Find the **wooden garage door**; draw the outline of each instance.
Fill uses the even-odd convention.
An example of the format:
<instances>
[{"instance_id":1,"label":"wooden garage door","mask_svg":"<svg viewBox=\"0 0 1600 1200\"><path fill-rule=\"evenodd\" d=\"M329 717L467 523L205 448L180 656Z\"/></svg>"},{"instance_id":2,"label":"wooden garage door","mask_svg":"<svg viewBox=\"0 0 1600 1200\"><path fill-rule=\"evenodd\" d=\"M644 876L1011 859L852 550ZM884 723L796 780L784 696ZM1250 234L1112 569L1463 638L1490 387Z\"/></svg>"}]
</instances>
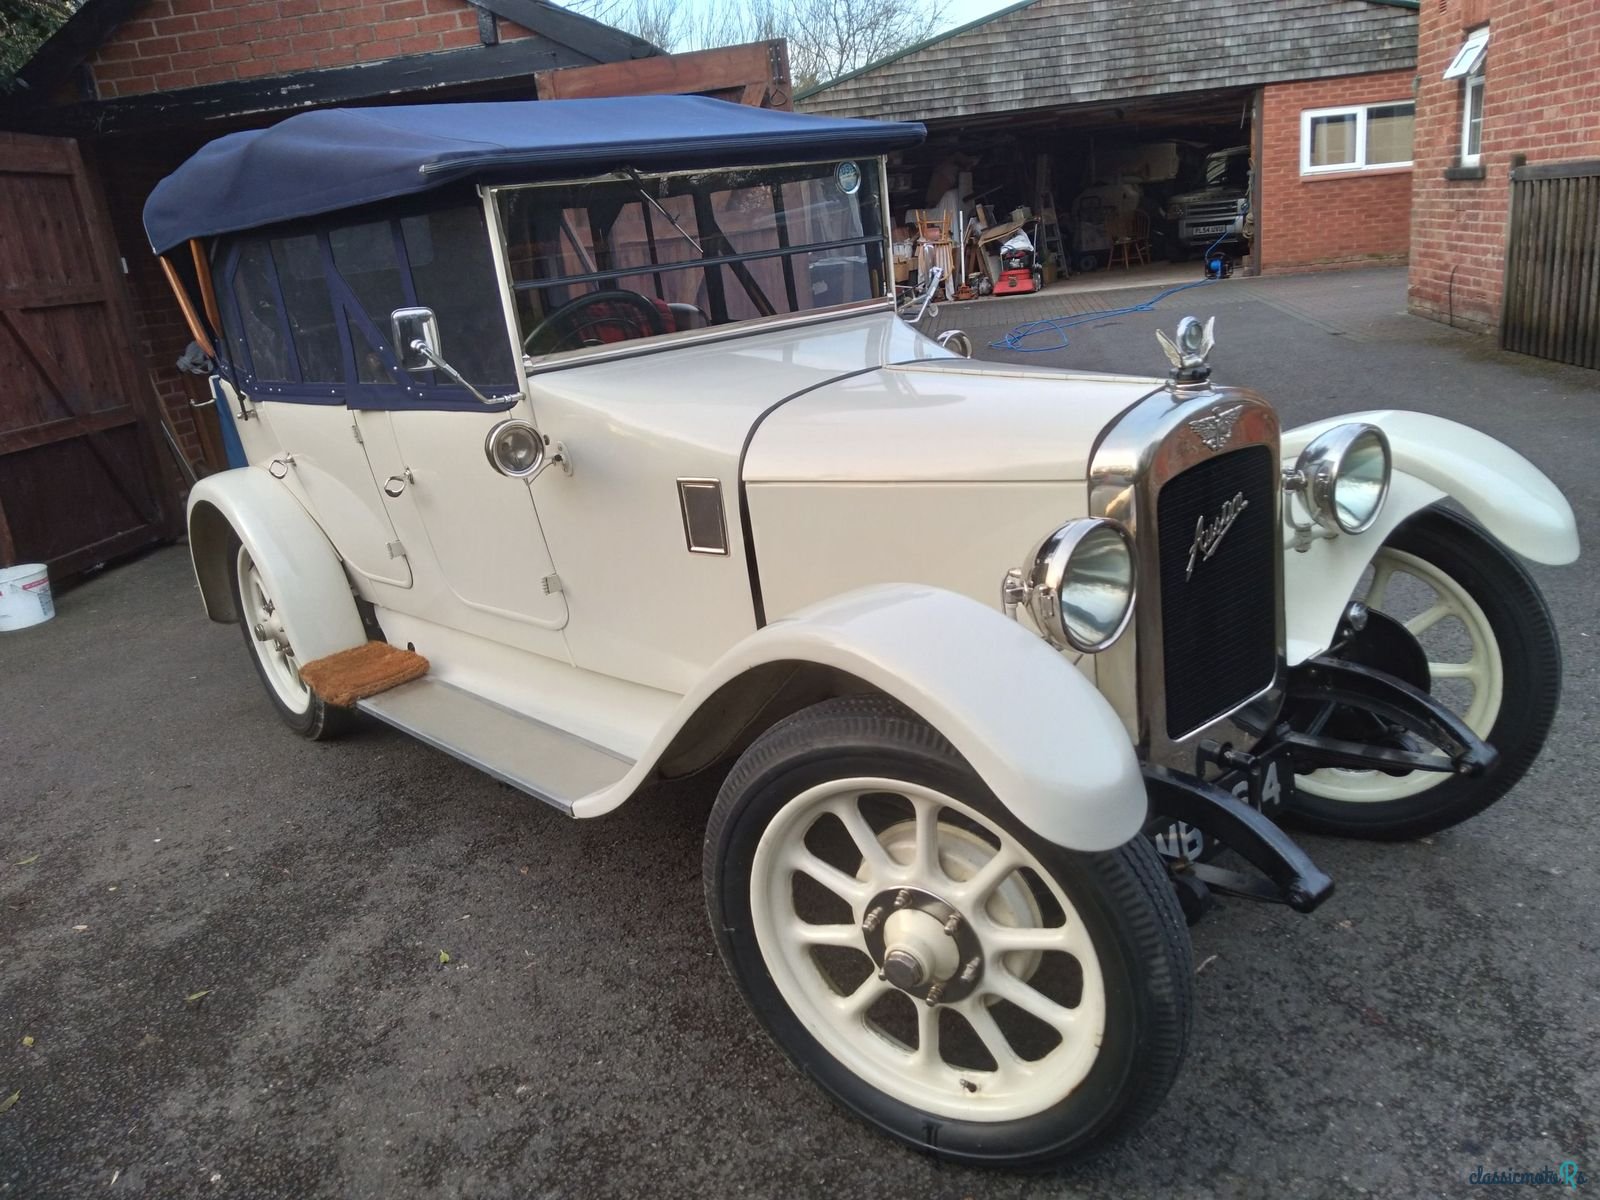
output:
<instances>
[{"instance_id":1,"label":"wooden garage door","mask_svg":"<svg viewBox=\"0 0 1600 1200\"><path fill-rule=\"evenodd\" d=\"M132 342L126 299L107 224L75 141L0 133L0 307L0 565L44 560L56 576L66 576L173 534L176 504L159 464L155 400Z\"/></svg>"},{"instance_id":2,"label":"wooden garage door","mask_svg":"<svg viewBox=\"0 0 1600 1200\"><path fill-rule=\"evenodd\" d=\"M1512 200L1500 343L1508 350L1591 368L1600 368L1600 161L1522 166L1512 171Z\"/></svg>"}]
</instances>

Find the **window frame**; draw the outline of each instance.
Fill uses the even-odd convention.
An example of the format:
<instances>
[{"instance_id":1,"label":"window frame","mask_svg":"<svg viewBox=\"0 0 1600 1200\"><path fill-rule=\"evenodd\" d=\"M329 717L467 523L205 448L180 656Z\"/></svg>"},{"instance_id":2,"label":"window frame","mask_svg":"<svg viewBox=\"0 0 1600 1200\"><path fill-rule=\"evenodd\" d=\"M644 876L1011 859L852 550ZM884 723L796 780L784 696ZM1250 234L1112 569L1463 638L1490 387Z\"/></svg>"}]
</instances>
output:
<instances>
[{"instance_id":1,"label":"window frame","mask_svg":"<svg viewBox=\"0 0 1600 1200\"><path fill-rule=\"evenodd\" d=\"M849 241L881 244L883 291L878 295L827 307L738 320L653 336L535 356L522 353L515 354L522 384L535 375L596 362L669 350L684 345L720 341L772 330L832 320L893 308L892 229L886 155L860 157L854 161L872 163L876 170L883 227L879 237L860 236ZM482 195L508 324L519 352L521 333L517 317L516 292L548 285L517 283L511 272L500 200L502 193L535 188L556 188L616 182L615 174L481 186ZM837 163L835 159L798 159L775 163L731 164L708 168L682 168L652 172L644 178L704 174L710 171L775 170ZM796 254L806 251L806 246L781 246L777 249L727 256L731 260ZM703 259L674 269L694 269L718 264ZM655 273L648 267L624 272L630 275ZM601 277L612 272L595 272Z\"/></svg>"},{"instance_id":2,"label":"window frame","mask_svg":"<svg viewBox=\"0 0 1600 1200\"><path fill-rule=\"evenodd\" d=\"M1462 80L1462 117L1459 165L1465 167L1476 167L1482 165L1482 134L1484 119L1485 87L1486 77L1481 71L1481 62L1479 72L1466 75ZM1476 152L1470 150L1472 126L1472 104L1474 91L1479 96L1479 114L1477 120L1479 139L1479 146Z\"/></svg>"},{"instance_id":3,"label":"window frame","mask_svg":"<svg viewBox=\"0 0 1600 1200\"><path fill-rule=\"evenodd\" d=\"M1367 162L1368 126L1371 110L1410 106L1414 123L1417 103L1411 98L1397 98L1392 100L1301 110L1301 125L1300 175L1305 176L1323 176L1375 171L1397 171L1414 167L1414 124L1413 129L1413 156L1404 160L1375 163ZM1356 119L1355 162L1320 165L1312 165L1312 130L1314 120L1354 115Z\"/></svg>"}]
</instances>

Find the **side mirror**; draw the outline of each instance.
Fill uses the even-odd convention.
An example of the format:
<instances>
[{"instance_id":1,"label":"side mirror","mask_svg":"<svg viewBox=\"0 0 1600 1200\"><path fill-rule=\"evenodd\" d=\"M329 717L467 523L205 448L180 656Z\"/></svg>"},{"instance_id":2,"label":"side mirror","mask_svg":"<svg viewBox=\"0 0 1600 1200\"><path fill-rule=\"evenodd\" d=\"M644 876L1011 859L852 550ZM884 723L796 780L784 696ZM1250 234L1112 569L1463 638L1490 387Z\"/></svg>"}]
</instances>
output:
<instances>
[{"instance_id":1,"label":"side mirror","mask_svg":"<svg viewBox=\"0 0 1600 1200\"><path fill-rule=\"evenodd\" d=\"M434 369L441 353L438 323L433 311L425 306L395 309L391 314L392 345L404 370L415 372Z\"/></svg>"}]
</instances>

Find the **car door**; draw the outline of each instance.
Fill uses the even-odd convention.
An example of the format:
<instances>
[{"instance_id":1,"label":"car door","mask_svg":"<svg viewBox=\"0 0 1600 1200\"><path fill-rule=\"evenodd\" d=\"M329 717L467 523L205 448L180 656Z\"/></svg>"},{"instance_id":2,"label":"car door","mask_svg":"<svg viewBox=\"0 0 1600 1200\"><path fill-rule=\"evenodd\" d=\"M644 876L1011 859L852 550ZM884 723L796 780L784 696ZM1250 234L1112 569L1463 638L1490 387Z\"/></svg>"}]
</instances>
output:
<instances>
[{"instance_id":1,"label":"car door","mask_svg":"<svg viewBox=\"0 0 1600 1200\"><path fill-rule=\"evenodd\" d=\"M227 333L228 366L237 385L250 396L256 415L284 453L269 467L305 504L348 565L371 582L409 589L413 577L346 405L342 354L315 234L240 240L224 255L221 296Z\"/></svg>"},{"instance_id":2,"label":"car door","mask_svg":"<svg viewBox=\"0 0 1600 1200\"><path fill-rule=\"evenodd\" d=\"M484 449L491 431L505 420L531 416L519 391L480 207L474 203L437 206L407 215L331 228L328 245L337 298L346 315L355 374L348 401L377 485L397 526L414 530L403 538L414 567L421 561L422 538L440 586L457 610L432 612L431 619L484 632L475 614L555 630L565 626L568 612L527 482L497 473ZM396 308L432 307L439 321L442 355L485 395L502 399L488 406L438 372L404 373L389 338L389 316Z\"/></svg>"}]
</instances>

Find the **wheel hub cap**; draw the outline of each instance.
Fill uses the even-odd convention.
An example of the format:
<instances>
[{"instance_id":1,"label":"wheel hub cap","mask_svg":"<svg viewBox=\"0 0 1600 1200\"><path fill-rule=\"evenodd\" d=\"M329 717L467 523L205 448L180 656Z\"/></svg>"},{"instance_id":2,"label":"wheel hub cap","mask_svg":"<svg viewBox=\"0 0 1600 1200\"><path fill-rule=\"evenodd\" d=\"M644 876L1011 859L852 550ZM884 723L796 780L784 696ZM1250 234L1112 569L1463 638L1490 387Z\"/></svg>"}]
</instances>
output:
<instances>
[{"instance_id":1,"label":"wheel hub cap","mask_svg":"<svg viewBox=\"0 0 1600 1200\"><path fill-rule=\"evenodd\" d=\"M909 886L879 893L869 902L861 925L866 947L883 979L929 1005L959 1001L971 993L982 976L983 958L980 941L958 909L935 894Z\"/></svg>"}]
</instances>

